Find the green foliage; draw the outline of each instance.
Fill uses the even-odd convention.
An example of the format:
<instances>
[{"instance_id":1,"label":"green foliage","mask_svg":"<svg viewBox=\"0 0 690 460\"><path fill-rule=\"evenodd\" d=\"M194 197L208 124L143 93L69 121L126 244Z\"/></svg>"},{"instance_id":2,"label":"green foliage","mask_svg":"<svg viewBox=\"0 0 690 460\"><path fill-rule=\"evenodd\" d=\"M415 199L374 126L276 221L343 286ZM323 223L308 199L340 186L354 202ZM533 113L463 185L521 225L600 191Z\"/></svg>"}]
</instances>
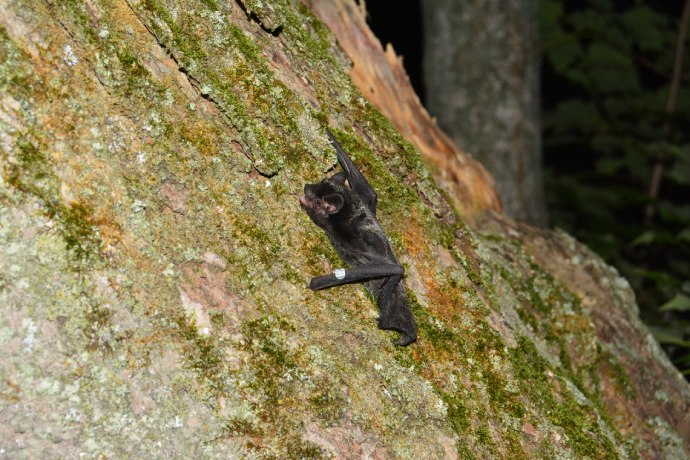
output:
<instances>
[{"instance_id":1,"label":"green foliage","mask_svg":"<svg viewBox=\"0 0 690 460\"><path fill-rule=\"evenodd\" d=\"M690 371L690 166L690 132L686 128L690 115L690 91L688 87L688 39L685 44L685 71L672 114L667 109L683 2L589 0L575 7L561 0L541 0L541 27L544 50L544 137L547 185L550 209L554 224L577 236L619 269L630 281L636 293L643 317L681 370ZM654 165L659 162L664 165L659 197L650 197L648 191ZM646 217L645 209L651 205L655 210L653 217Z\"/></svg>"}]
</instances>

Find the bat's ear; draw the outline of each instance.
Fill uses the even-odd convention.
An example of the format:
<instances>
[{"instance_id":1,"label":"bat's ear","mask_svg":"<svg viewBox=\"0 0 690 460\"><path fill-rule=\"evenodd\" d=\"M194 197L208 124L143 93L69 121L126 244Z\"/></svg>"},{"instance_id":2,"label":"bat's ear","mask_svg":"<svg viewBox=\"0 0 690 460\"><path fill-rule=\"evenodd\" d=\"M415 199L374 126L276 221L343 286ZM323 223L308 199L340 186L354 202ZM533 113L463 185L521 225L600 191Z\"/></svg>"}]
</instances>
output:
<instances>
[{"instance_id":1,"label":"bat's ear","mask_svg":"<svg viewBox=\"0 0 690 460\"><path fill-rule=\"evenodd\" d=\"M341 194L337 193L333 193L323 197L323 202L324 208L328 214L333 214L339 212L342 207L344 203L344 199Z\"/></svg>"},{"instance_id":2,"label":"bat's ear","mask_svg":"<svg viewBox=\"0 0 690 460\"><path fill-rule=\"evenodd\" d=\"M349 188L349 184L347 180L347 174L342 171L335 174L331 177L330 181L337 184L344 185Z\"/></svg>"}]
</instances>

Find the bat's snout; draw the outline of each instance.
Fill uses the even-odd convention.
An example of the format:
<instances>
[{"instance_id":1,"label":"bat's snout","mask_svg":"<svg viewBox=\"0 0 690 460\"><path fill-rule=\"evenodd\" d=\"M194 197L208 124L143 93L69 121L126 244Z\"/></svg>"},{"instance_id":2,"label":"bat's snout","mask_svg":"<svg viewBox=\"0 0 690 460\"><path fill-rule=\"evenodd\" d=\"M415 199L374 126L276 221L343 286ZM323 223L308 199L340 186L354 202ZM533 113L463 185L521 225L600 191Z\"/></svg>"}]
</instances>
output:
<instances>
[{"instance_id":1,"label":"bat's snout","mask_svg":"<svg viewBox=\"0 0 690 460\"><path fill-rule=\"evenodd\" d=\"M299 197L299 201L302 207L309 207L309 202L308 198L304 195L303 195Z\"/></svg>"}]
</instances>

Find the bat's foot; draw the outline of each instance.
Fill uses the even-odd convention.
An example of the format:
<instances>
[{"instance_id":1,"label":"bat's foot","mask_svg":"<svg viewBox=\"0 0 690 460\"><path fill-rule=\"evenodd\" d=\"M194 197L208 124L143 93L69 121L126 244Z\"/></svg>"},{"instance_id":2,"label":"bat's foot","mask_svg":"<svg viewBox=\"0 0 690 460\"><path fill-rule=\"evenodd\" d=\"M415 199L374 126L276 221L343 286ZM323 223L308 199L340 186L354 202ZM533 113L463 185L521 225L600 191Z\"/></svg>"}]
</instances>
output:
<instances>
[{"instance_id":1,"label":"bat's foot","mask_svg":"<svg viewBox=\"0 0 690 460\"><path fill-rule=\"evenodd\" d=\"M415 342L417 339L416 335L408 335L403 333L398 340L394 341L393 342L394 345L401 346L407 346Z\"/></svg>"},{"instance_id":2,"label":"bat's foot","mask_svg":"<svg viewBox=\"0 0 690 460\"><path fill-rule=\"evenodd\" d=\"M416 329L413 324L405 329L390 322L383 321L380 316L377 321L377 325L379 329L385 330L389 330L397 332L401 334L398 340L393 341L393 345L403 346L407 346L413 343L417 340Z\"/></svg>"}]
</instances>

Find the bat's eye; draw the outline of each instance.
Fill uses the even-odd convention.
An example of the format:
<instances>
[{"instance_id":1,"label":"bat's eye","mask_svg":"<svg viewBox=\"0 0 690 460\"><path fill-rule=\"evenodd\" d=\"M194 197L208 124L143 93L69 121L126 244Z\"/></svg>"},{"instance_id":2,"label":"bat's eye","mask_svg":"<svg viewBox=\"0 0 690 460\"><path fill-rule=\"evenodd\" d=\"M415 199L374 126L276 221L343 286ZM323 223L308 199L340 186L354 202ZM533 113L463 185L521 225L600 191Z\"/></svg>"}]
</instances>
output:
<instances>
[{"instance_id":1,"label":"bat's eye","mask_svg":"<svg viewBox=\"0 0 690 460\"><path fill-rule=\"evenodd\" d=\"M319 206L321 205L321 201L320 199L316 199L316 203L318 207Z\"/></svg>"}]
</instances>

